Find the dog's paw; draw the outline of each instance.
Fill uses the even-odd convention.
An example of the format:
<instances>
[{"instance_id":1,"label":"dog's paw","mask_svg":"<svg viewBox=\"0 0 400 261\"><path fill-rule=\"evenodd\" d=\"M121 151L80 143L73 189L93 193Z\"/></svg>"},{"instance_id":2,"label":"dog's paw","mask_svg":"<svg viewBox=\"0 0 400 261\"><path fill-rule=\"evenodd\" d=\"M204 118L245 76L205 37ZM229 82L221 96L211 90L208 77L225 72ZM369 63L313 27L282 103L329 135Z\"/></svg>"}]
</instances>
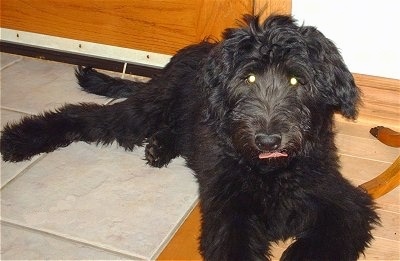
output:
<instances>
[{"instance_id":1,"label":"dog's paw","mask_svg":"<svg viewBox=\"0 0 400 261\"><path fill-rule=\"evenodd\" d=\"M165 128L160 130L151 136L147 141L148 143L145 148L145 158L148 164L154 167L160 168L167 165L172 159L178 156L175 149L175 137L169 128Z\"/></svg>"},{"instance_id":2,"label":"dog's paw","mask_svg":"<svg viewBox=\"0 0 400 261\"><path fill-rule=\"evenodd\" d=\"M148 143L145 148L145 160L146 158L148 164L154 167L160 168L166 165L170 162L171 158L169 157L168 156L168 151L166 147L162 144L155 137L151 137L148 141Z\"/></svg>"}]
</instances>

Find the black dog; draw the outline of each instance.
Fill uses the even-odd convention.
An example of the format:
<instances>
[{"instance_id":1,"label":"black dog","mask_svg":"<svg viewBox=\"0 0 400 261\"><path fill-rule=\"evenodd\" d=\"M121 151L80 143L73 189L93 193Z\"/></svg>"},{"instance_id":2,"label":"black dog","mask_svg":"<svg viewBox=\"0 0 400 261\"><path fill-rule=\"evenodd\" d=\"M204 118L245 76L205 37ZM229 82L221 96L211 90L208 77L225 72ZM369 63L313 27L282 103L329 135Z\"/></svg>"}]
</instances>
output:
<instances>
[{"instance_id":1,"label":"black dog","mask_svg":"<svg viewBox=\"0 0 400 261\"><path fill-rule=\"evenodd\" d=\"M257 17L245 16L245 24L240 28L225 30L222 41L217 43L203 42L180 50L158 76L147 83L139 83L108 77L89 68L78 68L76 74L80 84L86 91L111 97L129 97L122 102L105 106L94 104L67 105L55 111L25 118L19 123L6 126L2 133L1 152L5 161L23 161L38 153L49 152L77 141L109 144L115 141L128 150L146 144L146 159L151 166L162 167L179 155L185 158L189 167L194 171L199 184L202 224L200 250L205 260L265 260L270 256L269 247L273 241L295 238L295 242L284 252L282 260L356 260L372 239L371 230L379 221L370 197L353 186L340 175L333 131L333 113L338 112L348 118L356 118L360 92L334 44L313 27L297 26L289 16L272 16L260 25Z\"/></svg>"}]
</instances>

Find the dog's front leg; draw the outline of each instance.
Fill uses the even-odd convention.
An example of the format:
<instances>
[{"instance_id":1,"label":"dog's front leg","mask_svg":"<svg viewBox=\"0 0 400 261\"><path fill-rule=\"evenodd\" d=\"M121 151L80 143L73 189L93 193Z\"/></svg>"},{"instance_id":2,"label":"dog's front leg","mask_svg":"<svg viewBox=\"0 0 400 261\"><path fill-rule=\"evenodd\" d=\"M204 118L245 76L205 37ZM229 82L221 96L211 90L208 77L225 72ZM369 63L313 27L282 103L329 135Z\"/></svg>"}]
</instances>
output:
<instances>
[{"instance_id":1,"label":"dog's front leg","mask_svg":"<svg viewBox=\"0 0 400 261\"><path fill-rule=\"evenodd\" d=\"M281 259L282 261L301 260L323 260L332 261L341 260L346 261L357 260L359 256L369 244L372 239L371 231L379 222L379 218L374 210L374 205L368 195L353 187L343 180L339 180L342 184L339 185L333 181L325 186L319 184L324 193L323 199L321 193L313 202L321 202L317 209L316 218L307 230L302 232L297 239L284 253Z\"/></svg>"},{"instance_id":2,"label":"dog's front leg","mask_svg":"<svg viewBox=\"0 0 400 261\"><path fill-rule=\"evenodd\" d=\"M240 210L230 209L228 212L215 210L216 211L203 210L202 229L200 243L200 250L205 260L225 261L260 260L267 261L269 241L265 238L264 226L258 221L256 216L248 215L239 212Z\"/></svg>"},{"instance_id":3,"label":"dog's front leg","mask_svg":"<svg viewBox=\"0 0 400 261\"><path fill-rule=\"evenodd\" d=\"M64 147L75 141L93 142L107 144L117 141L122 146L128 149L133 149L134 145L141 145L151 124L151 120L147 119L144 114L126 100L126 101L107 106L95 104L66 105L54 112L46 112L41 115L31 116L24 118L18 123L8 125L3 129L0 144L0 150L5 161L19 161L26 160L37 154L45 152L50 152L60 147Z\"/></svg>"},{"instance_id":4,"label":"dog's front leg","mask_svg":"<svg viewBox=\"0 0 400 261\"><path fill-rule=\"evenodd\" d=\"M213 184L204 184L200 183L200 199L202 215L202 228L200 242L200 250L205 260L231 261L238 260L266 260L269 253L269 240L267 236L265 224L262 219L257 213L257 203L253 202L252 196L240 190L240 182L236 183L228 178L224 181L220 181Z\"/></svg>"}]
</instances>

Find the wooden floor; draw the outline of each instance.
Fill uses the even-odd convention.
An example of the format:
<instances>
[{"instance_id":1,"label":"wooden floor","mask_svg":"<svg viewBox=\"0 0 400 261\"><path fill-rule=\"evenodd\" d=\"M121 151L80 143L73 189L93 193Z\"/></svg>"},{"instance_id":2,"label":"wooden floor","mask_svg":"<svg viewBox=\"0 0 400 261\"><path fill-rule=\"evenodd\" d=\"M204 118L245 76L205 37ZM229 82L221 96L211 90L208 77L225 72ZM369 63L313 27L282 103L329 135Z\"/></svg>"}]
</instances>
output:
<instances>
[{"instance_id":1,"label":"wooden floor","mask_svg":"<svg viewBox=\"0 0 400 261\"><path fill-rule=\"evenodd\" d=\"M362 118L357 122L349 122L343 119L340 116L336 118L337 124L337 143L342 164L342 173L347 178L355 185L359 185L373 178L390 166L390 165L399 155L399 149L386 146L373 138L369 133L369 129L381 124L379 122L375 122L369 118L366 120ZM378 199L377 203L379 207L378 213L382 220L382 227L378 228L373 232L375 239L365 254L360 260L400 260L400 189L399 187ZM200 260L201 258L197 250L200 225L200 213L198 205L197 205L160 255L158 260ZM282 253L291 242L281 242L273 248L274 259L279 259ZM399 125L390 126L400 132Z\"/></svg>"}]
</instances>

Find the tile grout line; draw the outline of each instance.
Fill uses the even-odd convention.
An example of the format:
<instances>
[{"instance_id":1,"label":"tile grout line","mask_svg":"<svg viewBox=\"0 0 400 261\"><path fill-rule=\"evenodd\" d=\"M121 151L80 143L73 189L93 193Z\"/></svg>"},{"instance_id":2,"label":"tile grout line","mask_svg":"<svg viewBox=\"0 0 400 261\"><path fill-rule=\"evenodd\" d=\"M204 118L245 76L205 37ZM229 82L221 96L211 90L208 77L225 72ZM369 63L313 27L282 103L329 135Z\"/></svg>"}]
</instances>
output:
<instances>
[{"instance_id":1,"label":"tile grout line","mask_svg":"<svg viewBox=\"0 0 400 261\"><path fill-rule=\"evenodd\" d=\"M41 111L37 112L30 112L22 110L16 109L6 106L1 105L1 109L4 110L8 110L6 111L12 112L26 114L25 116L31 116L41 114L42 112L49 111L53 111L64 105L60 105L60 106L55 108L45 109ZM107 97L105 97L105 101L101 103L97 103L101 105L106 105L115 100L115 99ZM80 104L78 103L68 103L71 104ZM99 97L101 96L99 95L98 95Z\"/></svg>"},{"instance_id":2,"label":"tile grout line","mask_svg":"<svg viewBox=\"0 0 400 261\"><path fill-rule=\"evenodd\" d=\"M197 195L192 204L183 216L178 221L174 227L164 238L159 245L154 251L151 256L151 260L156 260L158 257L173 238L177 232L181 227L190 215L195 208L199 202L199 196Z\"/></svg>"},{"instance_id":3,"label":"tile grout line","mask_svg":"<svg viewBox=\"0 0 400 261\"><path fill-rule=\"evenodd\" d=\"M134 258L136 261L137 259L144 260L148 260L148 258L144 256L137 254L132 255L132 254L125 251L119 250L107 245L96 242L93 242L76 237L70 236L44 229L39 229L10 220L6 218L2 217L0 222L8 225L16 227L23 229L27 231L31 231L60 239L67 241L76 243L108 252L123 256L130 259Z\"/></svg>"},{"instance_id":4,"label":"tile grout line","mask_svg":"<svg viewBox=\"0 0 400 261\"><path fill-rule=\"evenodd\" d=\"M19 177L23 175L33 167L40 161L44 158L45 158L47 154L45 153L42 154L44 155L40 155L35 159L31 161L27 166L20 171L14 176L12 178L2 185L1 186L0 190L3 190L8 184L12 182Z\"/></svg>"},{"instance_id":5,"label":"tile grout line","mask_svg":"<svg viewBox=\"0 0 400 261\"><path fill-rule=\"evenodd\" d=\"M5 106L2 105L1 108L2 109L12 112L20 113L25 114L26 114L25 116L35 115L35 113L25 111L17 109L12 108Z\"/></svg>"},{"instance_id":6,"label":"tile grout line","mask_svg":"<svg viewBox=\"0 0 400 261\"><path fill-rule=\"evenodd\" d=\"M21 56L19 56L19 58L11 62L10 62L7 64L3 66L1 66L0 70L2 71L23 60L23 57Z\"/></svg>"}]
</instances>

